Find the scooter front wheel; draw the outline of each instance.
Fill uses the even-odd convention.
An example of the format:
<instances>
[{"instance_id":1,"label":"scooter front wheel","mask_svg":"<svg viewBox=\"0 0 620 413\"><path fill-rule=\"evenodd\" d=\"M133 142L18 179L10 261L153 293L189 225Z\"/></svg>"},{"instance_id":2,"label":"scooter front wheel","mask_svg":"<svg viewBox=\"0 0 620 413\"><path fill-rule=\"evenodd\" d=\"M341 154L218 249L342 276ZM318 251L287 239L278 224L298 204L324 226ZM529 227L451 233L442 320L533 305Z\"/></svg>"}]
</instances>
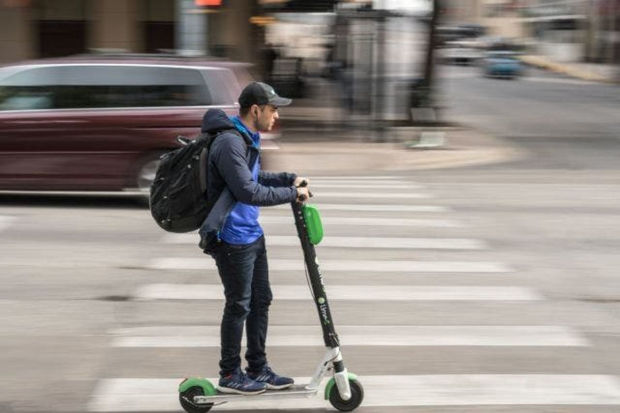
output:
<instances>
[{"instance_id":1,"label":"scooter front wheel","mask_svg":"<svg viewBox=\"0 0 620 413\"><path fill-rule=\"evenodd\" d=\"M351 397L347 400L342 399L338 390L337 386L333 386L330 391L329 400L333 407L340 411L344 411L346 412L351 411L359 407L363 400L364 395L364 391L362 385L358 380L349 378L349 382L351 391Z\"/></svg>"},{"instance_id":2,"label":"scooter front wheel","mask_svg":"<svg viewBox=\"0 0 620 413\"><path fill-rule=\"evenodd\" d=\"M192 402L195 396L204 396L204 390L198 386L194 386L178 394L180 403L184 410L188 413L206 413L212 408L213 404L197 405Z\"/></svg>"}]
</instances>

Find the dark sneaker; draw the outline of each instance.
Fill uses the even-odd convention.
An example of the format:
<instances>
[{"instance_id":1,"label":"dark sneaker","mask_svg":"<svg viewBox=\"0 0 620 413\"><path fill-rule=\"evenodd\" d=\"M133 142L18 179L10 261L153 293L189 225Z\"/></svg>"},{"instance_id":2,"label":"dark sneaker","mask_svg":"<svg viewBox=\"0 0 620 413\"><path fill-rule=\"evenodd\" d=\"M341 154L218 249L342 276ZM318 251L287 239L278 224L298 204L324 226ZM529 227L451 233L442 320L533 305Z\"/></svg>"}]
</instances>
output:
<instances>
[{"instance_id":1,"label":"dark sneaker","mask_svg":"<svg viewBox=\"0 0 620 413\"><path fill-rule=\"evenodd\" d=\"M258 382L250 378L239 369L231 374L220 378L218 385L218 391L225 393L233 393L247 395L251 395L263 393L267 387L265 383Z\"/></svg>"},{"instance_id":2,"label":"dark sneaker","mask_svg":"<svg viewBox=\"0 0 620 413\"><path fill-rule=\"evenodd\" d=\"M257 373L248 371L247 375L251 379L257 382L266 384L267 389L280 390L288 388L294 384L294 379L286 377L277 375L270 367L266 366L263 370Z\"/></svg>"}]
</instances>

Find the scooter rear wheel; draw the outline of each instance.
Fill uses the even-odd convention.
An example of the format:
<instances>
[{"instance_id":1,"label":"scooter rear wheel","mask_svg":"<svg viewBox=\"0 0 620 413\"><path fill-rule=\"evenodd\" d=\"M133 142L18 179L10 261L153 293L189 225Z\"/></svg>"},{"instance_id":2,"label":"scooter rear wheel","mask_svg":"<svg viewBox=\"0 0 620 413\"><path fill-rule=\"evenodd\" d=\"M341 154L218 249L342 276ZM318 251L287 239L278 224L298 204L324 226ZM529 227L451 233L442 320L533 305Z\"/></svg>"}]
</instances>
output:
<instances>
[{"instance_id":1,"label":"scooter rear wheel","mask_svg":"<svg viewBox=\"0 0 620 413\"><path fill-rule=\"evenodd\" d=\"M359 407L363 400L364 395L364 391L361 383L357 380L353 379L349 379L349 381L351 392L351 398L347 400L342 399L336 385L330 389L329 400L333 407L340 411L344 411L346 412L351 411Z\"/></svg>"},{"instance_id":2,"label":"scooter rear wheel","mask_svg":"<svg viewBox=\"0 0 620 413\"><path fill-rule=\"evenodd\" d=\"M194 386L183 392L179 393L179 399L180 403L184 410L188 413L206 413L212 408L213 404L197 405L193 403L194 396L204 396L204 390L198 386Z\"/></svg>"}]
</instances>

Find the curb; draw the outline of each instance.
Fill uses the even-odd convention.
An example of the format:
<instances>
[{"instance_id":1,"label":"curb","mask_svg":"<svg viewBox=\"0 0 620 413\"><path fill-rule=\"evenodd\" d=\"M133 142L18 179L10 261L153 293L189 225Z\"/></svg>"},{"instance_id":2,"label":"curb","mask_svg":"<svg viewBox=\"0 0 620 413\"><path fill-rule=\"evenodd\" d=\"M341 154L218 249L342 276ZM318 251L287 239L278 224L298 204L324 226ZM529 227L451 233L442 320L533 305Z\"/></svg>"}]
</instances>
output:
<instances>
[{"instance_id":1,"label":"curb","mask_svg":"<svg viewBox=\"0 0 620 413\"><path fill-rule=\"evenodd\" d=\"M524 56L520 56L520 60L526 65L533 66L559 73L584 80L597 82L610 83L615 83L612 79L592 72L567 65L551 61L541 56L526 55Z\"/></svg>"},{"instance_id":2,"label":"curb","mask_svg":"<svg viewBox=\"0 0 620 413\"><path fill-rule=\"evenodd\" d=\"M408 171L453 168L500 163L522 158L525 152L491 136L474 131L467 131L466 133L448 134L448 144L440 148L418 149L409 149L405 142L388 142L384 143L352 141L346 142L283 142L279 150L269 154L269 170L292 171L309 175L319 175L327 173L367 173L371 171Z\"/></svg>"}]
</instances>

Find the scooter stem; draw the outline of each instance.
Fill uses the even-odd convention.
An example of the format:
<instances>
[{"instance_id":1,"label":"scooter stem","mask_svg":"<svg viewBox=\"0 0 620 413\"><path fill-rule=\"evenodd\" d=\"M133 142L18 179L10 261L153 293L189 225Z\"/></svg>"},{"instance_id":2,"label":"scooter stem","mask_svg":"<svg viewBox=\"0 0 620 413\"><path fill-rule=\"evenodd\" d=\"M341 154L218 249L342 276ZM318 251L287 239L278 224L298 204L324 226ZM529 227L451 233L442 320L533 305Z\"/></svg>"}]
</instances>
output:
<instances>
[{"instance_id":1,"label":"scooter stem","mask_svg":"<svg viewBox=\"0 0 620 413\"><path fill-rule=\"evenodd\" d=\"M342 400L349 400L352 395L348 376L339 347L339 341L331 315L320 269L314 246L310 240L303 204L296 202L292 202L292 208L298 233L304 254L304 258L310 281L310 285L321 323L325 345L328 349L322 361L317 368L313 377L306 389L317 389L330 364L334 366L334 379Z\"/></svg>"},{"instance_id":2,"label":"scooter stem","mask_svg":"<svg viewBox=\"0 0 620 413\"><path fill-rule=\"evenodd\" d=\"M292 202L292 208L295 219L296 228L300 239L304 255L306 267L309 275L310 285L321 323L325 345L330 348L335 348L339 347L339 341L332 318L320 270L319 265L314 246L310 241L304 216L302 203Z\"/></svg>"}]
</instances>

